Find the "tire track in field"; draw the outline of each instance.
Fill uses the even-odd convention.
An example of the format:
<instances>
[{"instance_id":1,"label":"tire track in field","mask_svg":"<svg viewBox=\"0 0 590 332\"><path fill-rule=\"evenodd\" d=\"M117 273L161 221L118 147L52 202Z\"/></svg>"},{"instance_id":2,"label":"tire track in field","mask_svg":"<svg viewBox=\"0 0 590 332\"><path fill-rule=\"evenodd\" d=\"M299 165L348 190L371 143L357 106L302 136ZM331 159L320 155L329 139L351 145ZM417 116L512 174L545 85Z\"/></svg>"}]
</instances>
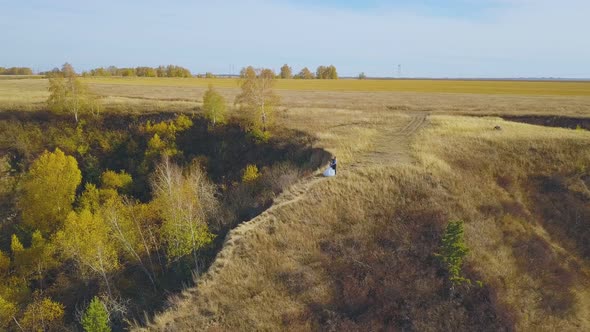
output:
<instances>
[{"instance_id":1,"label":"tire track in field","mask_svg":"<svg viewBox=\"0 0 590 332\"><path fill-rule=\"evenodd\" d=\"M414 161L411 151L411 142L414 135L428 123L428 114L422 113L415 113L411 114L406 114L393 122L387 121L387 125L378 126L379 134L374 143L374 147L368 152L362 155L358 161L351 166L356 167L364 167L368 164L390 165L397 163L410 163Z\"/></svg>"}]
</instances>

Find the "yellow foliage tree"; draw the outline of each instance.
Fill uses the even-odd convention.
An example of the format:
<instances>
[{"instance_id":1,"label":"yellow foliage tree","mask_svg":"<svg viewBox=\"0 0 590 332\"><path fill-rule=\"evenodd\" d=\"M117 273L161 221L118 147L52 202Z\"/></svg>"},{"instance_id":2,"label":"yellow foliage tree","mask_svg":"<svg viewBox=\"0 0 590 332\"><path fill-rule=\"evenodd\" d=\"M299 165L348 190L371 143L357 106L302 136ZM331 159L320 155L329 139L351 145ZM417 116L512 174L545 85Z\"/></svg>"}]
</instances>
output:
<instances>
[{"instance_id":1,"label":"yellow foliage tree","mask_svg":"<svg viewBox=\"0 0 590 332\"><path fill-rule=\"evenodd\" d=\"M24 277L30 277L42 281L46 270L56 266L58 262L53 258L54 249L51 243L44 239L40 231L36 230L32 235L30 248L24 248L16 235L12 235L12 241L11 246L13 253L15 270L19 273L17 274Z\"/></svg>"},{"instance_id":2,"label":"yellow foliage tree","mask_svg":"<svg viewBox=\"0 0 590 332\"><path fill-rule=\"evenodd\" d=\"M56 234L56 242L60 252L65 259L73 259L77 264L81 272L83 277L96 276L102 277L105 282L110 297L112 293L109 280L108 273L118 268L118 257L115 245L110 237L109 227L100 214L91 212L83 209L80 213L72 212L67 217L63 230Z\"/></svg>"},{"instance_id":3,"label":"yellow foliage tree","mask_svg":"<svg viewBox=\"0 0 590 332\"><path fill-rule=\"evenodd\" d=\"M254 136L263 140L268 139L273 121L273 116L280 100L273 90L275 79L275 74L269 69L259 69L255 70L250 67L244 70L240 81L241 93L235 98L235 104L239 104L241 110L247 113L250 118L250 129Z\"/></svg>"},{"instance_id":4,"label":"yellow foliage tree","mask_svg":"<svg viewBox=\"0 0 590 332\"><path fill-rule=\"evenodd\" d=\"M256 181L260 176L259 171L256 165L250 165L252 164L248 165L244 171L242 178L242 182L247 183L252 183Z\"/></svg>"},{"instance_id":5,"label":"yellow foliage tree","mask_svg":"<svg viewBox=\"0 0 590 332\"><path fill-rule=\"evenodd\" d=\"M207 179L204 173L196 166L185 172L166 158L156 169L153 185L155 198L154 204L158 206L163 222L160 231L165 242L168 256L172 261L193 253L196 264L196 251L211 242L214 236L210 232L206 223L217 207L217 202L214 196L214 189Z\"/></svg>"},{"instance_id":6,"label":"yellow foliage tree","mask_svg":"<svg viewBox=\"0 0 590 332\"><path fill-rule=\"evenodd\" d=\"M80 210L87 210L93 213L99 212L100 204L100 192L98 188L94 184L90 183L86 183L85 188L81 195L79 199L79 205Z\"/></svg>"},{"instance_id":7,"label":"yellow foliage tree","mask_svg":"<svg viewBox=\"0 0 590 332\"><path fill-rule=\"evenodd\" d=\"M225 99L214 89L212 85L209 85L208 89L205 93L203 97L203 108L205 117L210 120L214 127L217 123L225 123L226 110L226 106Z\"/></svg>"},{"instance_id":8,"label":"yellow foliage tree","mask_svg":"<svg viewBox=\"0 0 590 332\"><path fill-rule=\"evenodd\" d=\"M11 238L11 250L14 256L21 252L24 251L24 247L18 238L14 233Z\"/></svg>"},{"instance_id":9,"label":"yellow foliage tree","mask_svg":"<svg viewBox=\"0 0 590 332\"><path fill-rule=\"evenodd\" d=\"M32 263L35 272L36 278L41 280L44 276L44 272L54 267L59 263L53 258L54 248L52 243L43 238L41 232L37 230L32 235L30 248L26 249Z\"/></svg>"},{"instance_id":10,"label":"yellow foliage tree","mask_svg":"<svg viewBox=\"0 0 590 332\"><path fill-rule=\"evenodd\" d=\"M75 197L76 189L80 184L82 177L77 162L73 157L65 155L59 148L52 152L45 151L31 166L22 184L22 194L18 204L21 211L23 223L32 230L39 229L44 236L51 234L59 228L72 208Z\"/></svg>"},{"instance_id":11,"label":"yellow foliage tree","mask_svg":"<svg viewBox=\"0 0 590 332\"><path fill-rule=\"evenodd\" d=\"M64 315L64 307L63 305L48 298L44 298L42 299L36 299L30 304L27 307L21 322L23 328L28 331L56 331L62 328L63 326L62 320Z\"/></svg>"},{"instance_id":12,"label":"yellow foliage tree","mask_svg":"<svg viewBox=\"0 0 590 332\"><path fill-rule=\"evenodd\" d=\"M110 170L108 170L102 173L101 179L101 183L103 188L119 189L124 189L132 183L132 178L129 174L124 171L118 173Z\"/></svg>"},{"instance_id":13,"label":"yellow foliage tree","mask_svg":"<svg viewBox=\"0 0 590 332\"><path fill-rule=\"evenodd\" d=\"M176 136L178 132L184 131L191 127L193 124L192 120L185 115L179 115L175 120L169 121L165 121L153 124L148 121L145 128L145 132L154 136L148 141L148 146L145 153L147 162L153 162L157 160L162 156L166 156L171 157L177 155L179 152L176 145Z\"/></svg>"},{"instance_id":14,"label":"yellow foliage tree","mask_svg":"<svg viewBox=\"0 0 590 332\"><path fill-rule=\"evenodd\" d=\"M11 265L10 257L6 254L4 252L0 251L0 276L6 276L8 273L10 269L10 263Z\"/></svg>"},{"instance_id":15,"label":"yellow foliage tree","mask_svg":"<svg viewBox=\"0 0 590 332\"><path fill-rule=\"evenodd\" d=\"M75 121L78 122L80 113L92 113L96 114L100 113L101 107L96 97L90 93L88 87L78 79L71 65L65 64L63 67L62 73L58 75L54 75L49 78L49 87L48 89L50 94L47 101L49 107L53 112L60 113L71 113L75 116Z\"/></svg>"},{"instance_id":16,"label":"yellow foliage tree","mask_svg":"<svg viewBox=\"0 0 590 332\"><path fill-rule=\"evenodd\" d=\"M0 328L5 329L8 327L13 320L17 312L17 308L15 304L6 300L2 297L0 297Z\"/></svg>"},{"instance_id":17,"label":"yellow foliage tree","mask_svg":"<svg viewBox=\"0 0 590 332\"><path fill-rule=\"evenodd\" d=\"M144 262L143 254L147 254L148 260L152 260L149 255L150 247L146 241L147 234L151 231L148 229L144 229L150 226L145 224L146 220L136 213L136 206L125 199L118 196L115 191L115 196L110 198L102 204L100 211L105 222L110 229L110 235L117 250L121 258L139 265L140 267L147 276L155 288L155 278Z\"/></svg>"}]
</instances>

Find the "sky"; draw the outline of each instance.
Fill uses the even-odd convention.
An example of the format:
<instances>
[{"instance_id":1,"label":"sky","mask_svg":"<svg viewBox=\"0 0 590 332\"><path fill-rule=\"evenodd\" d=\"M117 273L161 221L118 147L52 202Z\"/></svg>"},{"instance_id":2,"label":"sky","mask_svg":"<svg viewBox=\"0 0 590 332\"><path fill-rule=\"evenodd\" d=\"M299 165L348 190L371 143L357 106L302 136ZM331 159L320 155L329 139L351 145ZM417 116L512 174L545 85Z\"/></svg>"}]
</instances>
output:
<instances>
[{"instance_id":1,"label":"sky","mask_svg":"<svg viewBox=\"0 0 590 332\"><path fill-rule=\"evenodd\" d=\"M163 1L145 0L0 0L0 67L25 66L38 70L49 70L69 61L79 71L102 66L153 66L171 64L187 67L194 73L236 73L243 66L268 67L277 70L286 62L297 72L306 65L313 71L320 65L336 65L340 76L356 76L362 71L369 76L398 77L400 64L402 77L541 77L590 78L590 0L423 0L231 0L204 1L174 0Z\"/></svg>"}]
</instances>

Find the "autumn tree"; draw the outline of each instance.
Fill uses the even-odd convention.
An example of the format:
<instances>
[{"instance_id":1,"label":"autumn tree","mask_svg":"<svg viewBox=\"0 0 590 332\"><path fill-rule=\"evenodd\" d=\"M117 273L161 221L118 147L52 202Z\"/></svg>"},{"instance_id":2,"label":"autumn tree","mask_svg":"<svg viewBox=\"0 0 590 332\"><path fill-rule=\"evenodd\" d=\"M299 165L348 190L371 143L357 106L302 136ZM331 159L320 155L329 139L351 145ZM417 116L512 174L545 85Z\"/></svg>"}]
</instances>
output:
<instances>
[{"instance_id":1,"label":"autumn tree","mask_svg":"<svg viewBox=\"0 0 590 332\"><path fill-rule=\"evenodd\" d=\"M168 65L166 68L166 76L169 77L184 77L184 78L192 76L191 71L187 69L179 66L172 65Z\"/></svg>"},{"instance_id":2,"label":"autumn tree","mask_svg":"<svg viewBox=\"0 0 590 332\"><path fill-rule=\"evenodd\" d=\"M150 218L139 211L141 207L134 204L118 193L131 185L132 179L130 175L123 171L118 173L108 170L101 175L101 185L99 189L93 184L87 184L85 189L80 198L80 212L85 210L95 215L99 215L108 228L108 232L119 258L123 261L129 262L140 267L155 288L155 274L150 269L153 265L150 254L153 246L148 241L154 242L154 237L150 234L154 227L149 224ZM145 264L143 255L148 255L149 266Z\"/></svg>"},{"instance_id":3,"label":"autumn tree","mask_svg":"<svg viewBox=\"0 0 590 332\"><path fill-rule=\"evenodd\" d=\"M83 315L81 321L82 326L86 332L110 332L111 330L109 323L109 314L105 306L99 298L95 296L91 301L89 305Z\"/></svg>"},{"instance_id":4,"label":"autumn tree","mask_svg":"<svg viewBox=\"0 0 590 332\"><path fill-rule=\"evenodd\" d=\"M82 178L76 159L63 153L59 148L52 152L46 151L36 160L32 164L22 183L22 193L18 205L22 213L22 222L32 230L39 229L44 236L52 233L59 228L72 208L72 204L75 198L76 190L80 183Z\"/></svg>"},{"instance_id":5,"label":"autumn tree","mask_svg":"<svg viewBox=\"0 0 590 332\"><path fill-rule=\"evenodd\" d=\"M158 207L163 221L160 232L166 244L166 251L170 260L177 260L184 256L192 254L196 264L198 267L197 250L211 243L214 236L209 230L207 222L213 214L218 205L214 195L214 188L207 179L205 174L200 168L193 166L184 172L180 167L170 162L168 158L164 158L162 162L156 169L153 182L154 202Z\"/></svg>"},{"instance_id":6,"label":"autumn tree","mask_svg":"<svg viewBox=\"0 0 590 332\"><path fill-rule=\"evenodd\" d=\"M13 321L16 314L18 310L15 304L7 300L0 296L0 329L5 330L11 323Z\"/></svg>"},{"instance_id":7,"label":"autumn tree","mask_svg":"<svg viewBox=\"0 0 590 332\"><path fill-rule=\"evenodd\" d=\"M14 268L18 275L25 278L37 280L40 282L41 288L43 288L43 281L45 276L45 272L52 268L56 267L59 263L53 258L54 249L53 245L48 241L43 238L40 231L36 230L32 235L30 248L24 248L24 247L16 235L12 234L11 245L14 261Z\"/></svg>"},{"instance_id":8,"label":"autumn tree","mask_svg":"<svg viewBox=\"0 0 590 332\"><path fill-rule=\"evenodd\" d=\"M319 79L337 79L338 77L336 69L333 65L329 65L331 66L319 66L316 71L316 77Z\"/></svg>"},{"instance_id":9,"label":"autumn tree","mask_svg":"<svg viewBox=\"0 0 590 332\"><path fill-rule=\"evenodd\" d=\"M75 70L73 66L67 62L62 65L61 72L63 76L64 77L68 78L76 76L76 74Z\"/></svg>"},{"instance_id":10,"label":"autumn tree","mask_svg":"<svg viewBox=\"0 0 590 332\"><path fill-rule=\"evenodd\" d=\"M314 78L314 74L306 67L304 67L295 77L295 78L300 79L312 79Z\"/></svg>"},{"instance_id":11,"label":"autumn tree","mask_svg":"<svg viewBox=\"0 0 590 332\"><path fill-rule=\"evenodd\" d=\"M274 72L269 69L260 69L254 70L250 67L242 70L244 74L240 81L241 93L235 98L235 103L240 105L240 109L250 116L250 129L256 137L263 139L267 139L270 134L269 130L272 124L272 117L279 103L279 97L274 93L273 88L275 80Z\"/></svg>"},{"instance_id":12,"label":"autumn tree","mask_svg":"<svg viewBox=\"0 0 590 332\"><path fill-rule=\"evenodd\" d=\"M217 123L225 123L226 109L226 105L225 100L210 84L203 97L203 106L204 114L207 119L212 122L214 127Z\"/></svg>"},{"instance_id":13,"label":"autumn tree","mask_svg":"<svg viewBox=\"0 0 590 332\"><path fill-rule=\"evenodd\" d=\"M111 170L107 170L101 174L101 185L104 190L111 190L123 192L127 192L130 188L132 184L133 180L130 174L129 174L124 171L116 172Z\"/></svg>"},{"instance_id":14,"label":"autumn tree","mask_svg":"<svg viewBox=\"0 0 590 332\"><path fill-rule=\"evenodd\" d=\"M64 329L62 320L64 315L64 307L63 305L48 298L36 298L33 302L27 306L22 319L21 324L24 329L28 331L56 331Z\"/></svg>"},{"instance_id":15,"label":"autumn tree","mask_svg":"<svg viewBox=\"0 0 590 332\"><path fill-rule=\"evenodd\" d=\"M112 271L118 267L118 257L115 245L111 238L109 226L107 224L99 213L93 213L87 210L84 210L79 213L74 212L70 212L65 222L63 229L56 234L56 241L60 252L64 259L72 259L77 265L81 272L83 277L87 277L97 276L102 277L105 282L109 296L112 297L112 291L108 275Z\"/></svg>"},{"instance_id":16,"label":"autumn tree","mask_svg":"<svg viewBox=\"0 0 590 332\"><path fill-rule=\"evenodd\" d=\"M124 77L130 77L137 76L136 73L135 68L121 68L120 70L119 68L120 75Z\"/></svg>"},{"instance_id":17,"label":"autumn tree","mask_svg":"<svg viewBox=\"0 0 590 332\"><path fill-rule=\"evenodd\" d=\"M292 72L292 68L286 64L285 64L281 67L280 72L280 77L283 79L290 79L293 77Z\"/></svg>"},{"instance_id":18,"label":"autumn tree","mask_svg":"<svg viewBox=\"0 0 590 332\"><path fill-rule=\"evenodd\" d=\"M249 67L242 68L240 72L240 78L243 79L251 79L256 77L257 76L256 69L252 66L247 66Z\"/></svg>"},{"instance_id":19,"label":"autumn tree","mask_svg":"<svg viewBox=\"0 0 590 332\"><path fill-rule=\"evenodd\" d=\"M176 137L177 133L189 129L193 124L192 120L185 115L180 115L175 120L169 121L164 121L152 124L149 120L145 127L145 132L153 136L151 138L148 142L148 147L145 153L147 162L151 163L159 160L161 156L168 156L170 157L179 154L176 144Z\"/></svg>"},{"instance_id":20,"label":"autumn tree","mask_svg":"<svg viewBox=\"0 0 590 332\"><path fill-rule=\"evenodd\" d=\"M337 71L335 66L331 65L329 66L319 66L316 71L316 77L319 79L338 79L338 76Z\"/></svg>"},{"instance_id":21,"label":"autumn tree","mask_svg":"<svg viewBox=\"0 0 590 332\"><path fill-rule=\"evenodd\" d=\"M338 79L338 74L335 66L331 65L329 65L327 71L327 78L330 79Z\"/></svg>"},{"instance_id":22,"label":"autumn tree","mask_svg":"<svg viewBox=\"0 0 590 332\"><path fill-rule=\"evenodd\" d=\"M80 113L89 113L98 114L101 107L97 100L89 91L88 87L80 81L71 65L66 63L62 68L61 74L53 75L49 76L49 87L48 89L50 94L47 100L48 107L55 113L69 113L73 114L76 122L78 122Z\"/></svg>"},{"instance_id":23,"label":"autumn tree","mask_svg":"<svg viewBox=\"0 0 590 332\"><path fill-rule=\"evenodd\" d=\"M260 174L256 165L249 164L244 171L242 177L242 182L247 183L252 183L256 181L260 178Z\"/></svg>"},{"instance_id":24,"label":"autumn tree","mask_svg":"<svg viewBox=\"0 0 590 332\"><path fill-rule=\"evenodd\" d=\"M157 75L157 73L155 69L150 67L136 67L135 70L137 76L144 77L156 77Z\"/></svg>"},{"instance_id":25,"label":"autumn tree","mask_svg":"<svg viewBox=\"0 0 590 332\"><path fill-rule=\"evenodd\" d=\"M138 265L149 279L153 287L156 287L154 274L145 264L143 255L147 254L152 267L150 253L151 246L146 241L148 237L145 232L149 230L150 225L145 225L146 219L140 220L133 215L135 207L127 201L115 194L102 204L100 208L100 212L102 217L109 228L110 237L114 240L113 244L122 259Z\"/></svg>"}]
</instances>

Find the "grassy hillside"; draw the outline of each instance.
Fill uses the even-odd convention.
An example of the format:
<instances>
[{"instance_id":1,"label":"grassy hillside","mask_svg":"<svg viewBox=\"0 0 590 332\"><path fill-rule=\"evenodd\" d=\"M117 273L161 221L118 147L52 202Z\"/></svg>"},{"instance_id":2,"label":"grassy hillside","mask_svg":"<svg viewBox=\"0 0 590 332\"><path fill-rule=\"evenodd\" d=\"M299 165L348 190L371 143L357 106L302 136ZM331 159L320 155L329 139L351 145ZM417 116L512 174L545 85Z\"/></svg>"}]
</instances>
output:
<instances>
[{"instance_id":1,"label":"grassy hillside","mask_svg":"<svg viewBox=\"0 0 590 332\"><path fill-rule=\"evenodd\" d=\"M273 210L247 227L233 231L212 269L191 289L175 300L172 308L155 318L150 330L332 330L363 331L390 328L420 330L590 330L590 269L586 240L590 227L590 189L590 132L545 128L506 122L496 118L476 118L432 116L427 127L414 137L412 149L416 163L350 167L336 178L318 181L298 199ZM465 220L466 241L470 250L463 272L467 278L483 281L483 286L460 286L451 291L446 272L435 258L445 224L454 219ZM503 130L493 130L498 124Z\"/></svg>"}]
</instances>

